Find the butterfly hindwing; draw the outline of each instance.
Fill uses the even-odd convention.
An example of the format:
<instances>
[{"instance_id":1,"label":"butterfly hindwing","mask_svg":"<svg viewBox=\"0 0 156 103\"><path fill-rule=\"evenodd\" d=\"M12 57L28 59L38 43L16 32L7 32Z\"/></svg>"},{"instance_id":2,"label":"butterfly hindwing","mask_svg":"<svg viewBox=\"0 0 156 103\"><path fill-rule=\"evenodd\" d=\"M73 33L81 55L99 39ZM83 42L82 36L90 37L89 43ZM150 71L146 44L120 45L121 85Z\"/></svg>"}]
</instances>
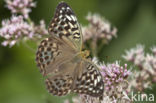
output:
<instances>
[{"instance_id":1,"label":"butterfly hindwing","mask_svg":"<svg viewBox=\"0 0 156 103\"><path fill-rule=\"evenodd\" d=\"M54 17L51 22L49 26L48 30L51 35L54 35L60 38L62 38L62 36L63 36L67 37L72 44L79 50L81 49L82 43L82 34L80 29L81 29L76 17L73 11L72 10L66 3L62 2L57 6Z\"/></svg>"},{"instance_id":2,"label":"butterfly hindwing","mask_svg":"<svg viewBox=\"0 0 156 103\"><path fill-rule=\"evenodd\" d=\"M46 81L46 84L49 91L51 93L54 95L56 95L60 96L65 95L71 92L74 92L80 94L85 94L90 95L96 97L98 97L102 95L104 90L103 80L99 71L98 72L98 67L91 62L92 61L87 60L83 60L76 58L77 59L78 59L76 63L74 58L69 61L58 66L59 69L60 67L62 71L58 72L58 75L56 72L54 76L49 76Z\"/></svg>"},{"instance_id":3,"label":"butterfly hindwing","mask_svg":"<svg viewBox=\"0 0 156 103\"><path fill-rule=\"evenodd\" d=\"M54 95L61 96L65 95L71 92L71 88L73 81L73 79L67 75L63 76L55 77L51 78L47 78L45 84L46 82L46 84L48 91Z\"/></svg>"},{"instance_id":4,"label":"butterfly hindwing","mask_svg":"<svg viewBox=\"0 0 156 103\"><path fill-rule=\"evenodd\" d=\"M77 66L78 65L76 61L75 63L73 59L70 60L69 58L67 61L62 63L56 67L61 71L57 71L53 74L50 74L46 80L47 89L50 90L48 91L54 95L60 96L65 95L71 92L72 91L74 76L75 74L74 73L75 69L78 69Z\"/></svg>"},{"instance_id":5,"label":"butterfly hindwing","mask_svg":"<svg viewBox=\"0 0 156 103\"><path fill-rule=\"evenodd\" d=\"M90 95L96 97L101 96L103 94L104 88L103 80L101 75L97 66L92 63L92 62L88 60L85 60L81 61L80 67L82 67L82 72L81 69L75 81L75 85L73 89L73 92L77 93ZM81 68L76 68L79 69Z\"/></svg>"}]
</instances>

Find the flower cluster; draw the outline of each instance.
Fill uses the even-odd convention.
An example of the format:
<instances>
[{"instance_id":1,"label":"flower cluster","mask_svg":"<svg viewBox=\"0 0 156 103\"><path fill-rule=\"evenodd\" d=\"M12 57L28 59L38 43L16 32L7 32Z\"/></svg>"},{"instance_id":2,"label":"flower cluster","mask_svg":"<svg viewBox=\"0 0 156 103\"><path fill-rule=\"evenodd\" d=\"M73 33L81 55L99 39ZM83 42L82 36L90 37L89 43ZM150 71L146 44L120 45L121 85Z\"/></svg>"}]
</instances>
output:
<instances>
[{"instance_id":1,"label":"flower cluster","mask_svg":"<svg viewBox=\"0 0 156 103\"><path fill-rule=\"evenodd\" d=\"M109 64L105 65L105 64L100 65L101 71L101 73L103 77L105 89L105 96L107 96L113 101L118 100L116 101L120 101L124 99L123 97L125 97L125 95L128 95L129 90L130 92L129 87L130 89L129 85L128 80L127 80L129 76L132 73L127 69L127 65L126 63L124 67L119 65L119 62L115 62L117 63Z\"/></svg>"},{"instance_id":2,"label":"flower cluster","mask_svg":"<svg viewBox=\"0 0 156 103\"><path fill-rule=\"evenodd\" d=\"M18 14L17 13L21 14L26 18L30 17L29 16L30 11L31 13L31 8L34 7L36 7L36 3L34 2L32 1L34 0L5 0L5 1L7 5L6 5L9 10L12 10L10 11L14 14Z\"/></svg>"},{"instance_id":3,"label":"flower cluster","mask_svg":"<svg viewBox=\"0 0 156 103\"><path fill-rule=\"evenodd\" d=\"M151 47L151 50L154 54L156 57L156 47L155 45L152 49Z\"/></svg>"},{"instance_id":4,"label":"flower cluster","mask_svg":"<svg viewBox=\"0 0 156 103\"><path fill-rule=\"evenodd\" d=\"M0 36L5 38L6 39L2 44L3 46L7 46L8 45L12 46L20 39L22 38L20 37L27 37L32 38L34 34L33 29L33 27L26 22L24 20L22 16L12 16L10 20L3 20L2 23L2 28L0 28Z\"/></svg>"},{"instance_id":5,"label":"flower cluster","mask_svg":"<svg viewBox=\"0 0 156 103\"><path fill-rule=\"evenodd\" d=\"M5 20L2 20L2 27L0 29L0 36L4 38L5 39L3 43L2 41L2 45L5 46L9 45L11 47L17 43L18 42L23 40L32 39L34 40L42 37L43 35L48 34L44 20L41 20L39 25L36 25L29 17L28 13L31 12L31 7L35 7L36 3L33 2L33 0L6 0L7 6L11 11L13 16L9 19ZM21 15L16 15L19 14Z\"/></svg>"},{"instance_id":6,"label":"flower cluster","mask_svg":"<svg viewBox=\"0 0 156 103\"><path fill-rule=\"evenodd\" d=\"M106 64L108 65L102 64L98 65L99 69L100 67L101 72L104 82L105 90L103 94L103 99L101 100L98 98L93 97L86 95L82 95L82 94L79 96L73 98L73 103L117 103L117 101L120 101L120 103L130 103L131 101L128 97L128 93L130 92L130 88L128 82L128 78L131 73L127 68L127 64L126 63L124 67L119 65L119 62L118 62L111 64ZM64 103L70 103L67 99ZM97 63L98 62L94 59L93 59L95 63L96 65Z\"/></svg>"},{"instance_id":7,"label":"flower cluster","mask_svg":"<svg viewBox=\"0 0 156 103\"><path fill-rule=\"evenodd\" d=\"M92 14L90 12L86 18L89 22L89 25L85 27L82 28L82 30L84 42L90 39L95 39L93 40L102 39L106 42L104 43L108 43L112 38L112 37L116 37L117 30L116 28L112 28L112 27L109 22L104 19L104 18L97 14Z\"/></svg>"},{"instance_id":8,"label":"flower cluster","mask_svg":"<svg viewBox=\"0 0 156 103\"><path fill-rule=\"evenodd\" d=\"M143 92L145 90L143 89L149 88L152 84L156 82L156 57L155 52L156 50L154 46L152 49L153 54L145 53L144 50L144 46L140 45L137 45L137 47L132 49L128 51L125 52L127 53L123 56L125 60L126 60L133 63L138 69L138 71L135 71L134 75L132 76L136 79L132 79L131 83L132 87L133 87L138 90Z\"/></svg>"},{"instance_id":9,"label":"flower cluster","mask_svg":"<svg viewBox=\"0 0 156 103\"><path fill-rule=\"evenodd\" d=\"M48 30L46 29L46 25L44 20L41 20L39 25L35 25L34 23L33 28L34 26L34 31L37 35L42 37L43 35L48 34Z\"/></svg>"},{"instance_id":10,"label":"flower cluster","mask_svg":"<svg viewBox=\"0 0 156 103\"><path fill-rule=\"evenodd\" d=\"M127 83L126 80L129 75L130 75L130 71L127 69L127 65L126 63L124 68L122 65L121 67L117 61L116 63L105 65L101 65L102 72L101 73L103 77L105 85L105 90L110 91L112 89L116 88L116 84L118 87L118 84L125 82Z\"/></svg>"},{"instance_id":11,"label":"flower cluster","mask_svg":"<svg viewBox=\"0 0 156 103\"><path fill-rule=\"evenodd\" d=\"M140 45L136 45L138 46L135 48L133 48L128 51L126 51L126 55L123 56L123 58L124 58L128 61L132 62L136 65L142 64L142 61L143 63L145 58L144 57L144 46Z\"/></svg>"},{"instance_id":12,"label":"flower cluster","mask_svg":"<svg viewBox=\"0 0 156 103\"><path fill-rule=\"evenodd\" d=\"M10 20L3 20L2 23L2 28L0 28L0 36L4 38L6 40L1 44L4 46L10 45L11 48L15 43L18 43L16 42L20 41L24 39L26 40L29 39L35 39L36 36L36 38L40 38L44 35L49 33L48 32L46 28L45 23L42 19L40 22L40 25L35 25L32 21L30 24L24 20L23 16L19 15L21 16L12 16Z\"/></svg>"}]
</instances>

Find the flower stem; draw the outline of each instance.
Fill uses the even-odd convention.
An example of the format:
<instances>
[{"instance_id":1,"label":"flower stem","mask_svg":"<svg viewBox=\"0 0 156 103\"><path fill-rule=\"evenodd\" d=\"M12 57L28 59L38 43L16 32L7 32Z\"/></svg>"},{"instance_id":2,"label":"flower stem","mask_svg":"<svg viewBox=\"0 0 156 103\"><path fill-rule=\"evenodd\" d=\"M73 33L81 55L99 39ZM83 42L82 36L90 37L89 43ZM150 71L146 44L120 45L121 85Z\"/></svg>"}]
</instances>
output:
<instances>
[{"instance_id":1,"label":"flower stem","mask_svg":"<svg viewBox=\"0 0 156 103\"><path fill-rule=\"evenodd\" d=\"M91 45L92 47L91 46L92 50L93 56L97 57L97 39L98 38L94 37Z\"/></svg>"}]
</instances>

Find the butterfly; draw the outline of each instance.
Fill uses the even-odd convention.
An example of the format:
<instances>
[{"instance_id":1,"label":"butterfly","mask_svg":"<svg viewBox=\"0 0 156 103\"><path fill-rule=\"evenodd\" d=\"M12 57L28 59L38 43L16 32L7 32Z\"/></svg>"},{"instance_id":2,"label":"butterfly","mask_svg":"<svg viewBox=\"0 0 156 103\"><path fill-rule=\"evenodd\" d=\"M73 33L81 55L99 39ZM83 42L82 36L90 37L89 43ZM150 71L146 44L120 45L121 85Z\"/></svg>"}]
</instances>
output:
<instances>
[{"instance_id":1,"label":"butterfly","mask_svg":"<svg viewBox=\"0 0 156 103\"><path fill-rule=\"evenodd\" d=\"M70 7L64 2L60 2L62 3L59 3L56 9L55 14L48 28L48 31L50 35L49 37L44 39L40 44L37 51L36 56L36 61L41 73L45 77L46 77L45 83L48 90L51 94L58 96L63 96L68 94L72 92L75 93L82 94L86 94L95 97L100 97L103 93L104 89L104 85L102 77L99 69L91 60L86 58L90 55L88 51L82 51L82 34L80 26L74 13Z\"/></svg>"}]
</instances>

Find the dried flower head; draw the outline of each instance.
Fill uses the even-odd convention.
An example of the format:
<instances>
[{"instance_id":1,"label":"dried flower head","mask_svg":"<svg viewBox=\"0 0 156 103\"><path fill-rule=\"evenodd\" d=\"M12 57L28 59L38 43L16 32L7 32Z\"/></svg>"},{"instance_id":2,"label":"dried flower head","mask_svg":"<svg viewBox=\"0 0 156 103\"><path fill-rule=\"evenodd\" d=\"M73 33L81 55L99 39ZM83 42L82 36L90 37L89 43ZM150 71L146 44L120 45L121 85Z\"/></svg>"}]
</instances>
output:
<instances>
[{"instance_id":1,"label":"dried flower head","mask_svg":"<svg viewBox=\"0 0 156 103\"><path fill-rule=\"evenodd\" d=\"M20 13L21 14L26 18L30 17L29 16L30 11L31 13L31 8L36 6L36 4L37 3L33 2L33 0L5 0L5 1L7 5L6 5L9 10L12 10L10 11L14 14Z\"/></svg>"},{"instance_id":2,"label":"dried flower head","mask_svg":"<svg viewBox=\"0 0 156 103\"><path fill-rule=\"evenodd\" d=\"M7 46L8 45L12 46L17 42L24 37L31 38L32 38L34 34L33 29L33 27L26 22L24 21L23 16L12 16L10 20L3 20L2 23L2 28L0 28L0 36L4 38L5 38L5 40L2 44L3 46Z\"/></svg>"},{"instance_id":3,"label":"dried flower head","mask_svg":"<svg viewBox=\"0 0 156 103\"><path fill-rule=\"evenodd\" d=\"M117 30L116 28L112 28L112 27L109 22L104 19L104 18L97 14L93 14L89 13L86 18L89 22L89 25L85 27L82 28L83 35L84 39L84 43L86 40L92 39L96 39L94 38L99 39L104 39L107 44L112 38L112 37L116 37Z\"/></svg>"}]
</instances>

